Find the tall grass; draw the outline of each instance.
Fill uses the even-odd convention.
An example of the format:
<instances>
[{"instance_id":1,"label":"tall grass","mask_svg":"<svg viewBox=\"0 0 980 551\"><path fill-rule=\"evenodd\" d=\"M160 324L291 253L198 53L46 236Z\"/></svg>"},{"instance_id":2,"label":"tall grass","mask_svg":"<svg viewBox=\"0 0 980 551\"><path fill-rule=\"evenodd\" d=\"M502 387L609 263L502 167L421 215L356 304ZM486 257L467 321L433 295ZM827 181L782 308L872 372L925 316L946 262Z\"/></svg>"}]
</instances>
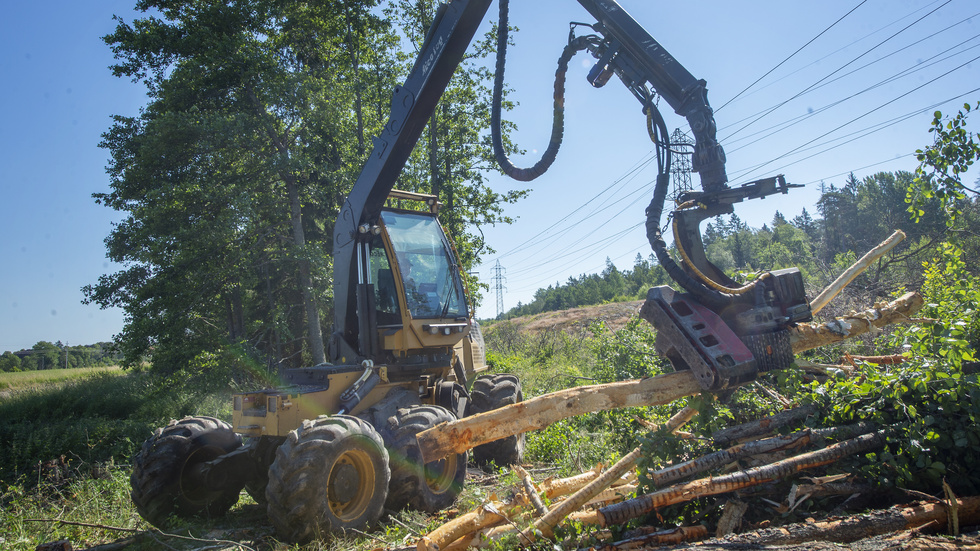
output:
<instances>
[{"instance_id":1,"label":"tall grass","mask_svg":"<svg viewBox=\"0 0 980 551\"><path fill-rule=\"evenodd\" d=\"M14 372L0 372L0 390L22 390L44 385L88 378L96 374L109 373L119 375L124 373L119 366L100 366L93 367Z\"/></svg>"},{"instance_id":2,"label":"tall grass","mask_svg":"<svg viewBox=\"0 0 980 551\"><path fill-rule=\"evenodd\" d=\"M165 385L150 374L109 371L66 381L60 384L43 386L17 392L0 402L0 449L6 450L0 457L0 479L9 481L38 470L38 465L52 459L93 463L112 461L127 462L140 444L153 430L171 419L196 414L204 414L230 417L230 405L226 395L205 388Z\"/></svg>"}]
</instances>

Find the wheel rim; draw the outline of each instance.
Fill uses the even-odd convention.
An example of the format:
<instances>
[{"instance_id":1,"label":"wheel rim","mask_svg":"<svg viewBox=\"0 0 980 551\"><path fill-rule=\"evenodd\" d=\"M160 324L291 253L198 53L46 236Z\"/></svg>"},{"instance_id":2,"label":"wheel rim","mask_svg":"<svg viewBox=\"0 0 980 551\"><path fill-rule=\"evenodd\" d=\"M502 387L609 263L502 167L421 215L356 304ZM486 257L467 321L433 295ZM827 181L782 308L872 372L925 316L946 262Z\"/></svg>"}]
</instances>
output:
<instances>
[{"instance_id":1,"label":"wheel rim","mask_svg":"<svg viewBox=\"0 0 980 551\"><path fill-rule=\"evenodd\" d=\"M428 463L424 467L424 474L426 484L431 491L436 494L442 494L450 490L455 482L455 476L459 459L457 454L449 454L451 455L441 460Z\"/></svg>"},{"instance_id":2,"label":"wheel rim","mask_svg":"<svg viewBox=\"0 0 980 551\"><path fill-rule=\"evenodd\" d=\"M339 456L332 466L328 480L328 504L331 511L337 518L346 521L355 519L364 513L368 507L373 497L375 489L375 471L371 456L363 450L350 450Z\"/></svg>"}]
</instances>

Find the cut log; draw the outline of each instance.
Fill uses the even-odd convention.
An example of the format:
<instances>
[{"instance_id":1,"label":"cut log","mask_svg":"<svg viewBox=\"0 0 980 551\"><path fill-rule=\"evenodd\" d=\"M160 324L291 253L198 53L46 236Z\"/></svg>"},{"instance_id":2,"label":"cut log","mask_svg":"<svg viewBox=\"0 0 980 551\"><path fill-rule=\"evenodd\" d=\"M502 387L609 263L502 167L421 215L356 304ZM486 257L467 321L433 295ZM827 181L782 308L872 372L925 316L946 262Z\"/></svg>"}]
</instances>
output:
<instances>
[{"instance_id":1,"label":"cut log","mask_svg":"<svg viewBox=\"0 0 980 551\"><path fill-rule=\"evenodd\" d=\"M490 526L507 521L507 517L521 510L524 505L523 500L517 498L509 504L497 503L490 506L483 505L437 528L419 539L417 546L418 551L438 551L446 548L452 543L461 538L475 533Z\"/></svg>"},{"instance_id":2,"label":"cut log","mask_svg":"<svg viewBox=\"0 0 980 551\"><path fill-rule=\"evenodd\" d=\"M423 459L427 462L434 461L454 453L462 453L478 445L524 432L541 429L562 419L592 412L626 407L663 405L684 397L700 393L701 389L691 371L681 371L638 380L570 388L458 420L444 423L419 433L418 440ZM916 293L908 293L890 303L878 305L863 312L849 315L824 324L801 324L789 331L794 354L844 340L893 323L906 321L923 306L923 298Z\"/></svg>"},{"instance_id":3,"label":"cut log","mask_svg":"<svg viewBox=\"0 0 980 551\"><path fill-rule=\"evenodd\" d=\"M736 461L748 457L776 452L802 448L815 441L848 439L875 431L877 426L866 421L854 424L822 429L810 429L790 434L752 441L737 445L724 450L719 450L694 459L675 464L648 473L647 478L652 487L661 488L701 473L719 469Z\"/></svg>"},{"instance_id":4,"label":"cut log","mask_svg":"<svg viewBox=\"0 0 980 551\"><path fill-rule=\"evenodd\" d=\"M918 293L910 292L888 303L878 305L862 312L843 316L822 324L800 324L790 330L790 338L793 352L798 353L818 347L836 343L868 332L875 328L880 328L891 324L912 321L910 316L921 309L924 303L922 298Z\"/></svg>"},{"instance_id":5,"label":"cut log","mask_svg":"<svg viewBox=\"0 0 980 551\"><path fill-rule=\"evenodd\" d=\"M578 490L599 476L603 469L603 464L598 464L592 470L570 477L559 479L548 478L539 484L541 492L550 500L560 496L571 494Z\"/></svg>"},{"instance_id":6,"label":"cut log","mask_svg":"<svg viewBox=\"0 0 980 551\"><path fill-rule=\"evenodd\" d=\"M648 474L648 479L653 487L662 488L697 474L719 469L739 459L762 453L771 453L776 451L801 448L811 443L811 436L809 432L790 435L782 435L762 440L754 441L711 453L700 457L663 468Z\"/></svg>"},{"instance_id":7,"label":"cut log","mask_svg":"<svg viewBox=\"0 0 980 551\"><path fill-rule=\"evenodd\" d=\"M537 520L534 524L535 530L547 538L552 538L554 528L573 512L578 510L587 502L595 497L605 489L610 486L612 482L634 467L642 454L642 450L638 447L614 464L609 470L561 503L551 509L548 514Z\"/></svg>"},{"instance_id":8,"label":"cut log","mask_svg":"<svg viewBox=\"0 0 980 551\"><path fill-rule=\"evenodd\" d=\"M842 363L846 363L851 366L855 366L855 362L859 361L881 365L894 365L903 363L908 359L903 355L899 354L880 356L866 356L846 354L841 360Z\"/></svg>"},{"instance_id":9,"label":"cut log","mask_svg":"<svg viewBox=\"0 0 980 551\"><path fill-rule=\"evenodd\" d=\"M828 541L847 543L878 535L912 529L931 528L933 532L947 528L947 516L948 506L944 503L920 503L910 507L899 507L875 512L865 515L852 516L821 522L794 524L726 538L717 541L741 546L752 545L789 545L813 541ZM980 496L955 500L960 524L965 525L973 525L980 524Z\"/></svg>"},{"instance_id":10,"label":"cut log","mask_svg":"<svg viewBox=\"0 0 980 551\"><path fill-rule=\"evenodd\" d=\"M731 492L739 489L788 477L802 470L830 464L846 456L864 452L881 447L886 442L883 432L877 432L832 445L817 451L785 459L771 464L753 468L719 477L701 479L691 482L670 487L617 504L606 507L599 510L600 522L601 527L624 523L629 520L646 514L657 508L694 499L698 497Z\"/></svg>"},{"instance_id":11,"label":"cut log","mask_svg":"<svg viewBox=\"0 0 980 551\"><path fill-rule=\"evenodd\" d=\"M553 535L553 529L567 517L595 498L603 491L634 468L642 454L641 446L637 448L622 458L607 471L562 502L534 523L535 531L550 539ZM675 431L698 414L697 410L687 405L665 422L665 429L671 432Z\"/></svg>"},{"instance_id":12,"label":"cut log","mask_svg":"<svg viewBox=\"0 0 980 551\"><path fill-rule=\"evenodd\" d=\"M701 524L696 526L683 526L667 530L662 530L619 541L599 547L591 547L589 551L625 551L637 549L646 549L652 546L669 545L700 540L706 538L708 534L707 528Z\"/></svg>"},{"instance_id":13,"label":"cut log","mask_svg":"<svg viewBox=\"0 0 980 551\"><path fill-rule=\"evenodd\" d=\"M767 434L789 425L794 424L816 413L816 406L808 405L781 411L774 415L758 420L717 431L711 436L715 445L724 445L731 442Z\"/></svg>"},{"instance_id":14,"label":"cut log","mask_svg":"<svg viewBox=\"0 0 980 551\"><path fill-rule=\"evenodd\" d=\"M901 230L896 230L890 237L867 253L844 272L830 285L821 292L810 304L813 315L817 313L859 275L863 272L876 260L898 245L906 236Z\"/></svg>"},{"instance_id":15,"label":"cut log","mask_svg":"<svg viewBox=\"0 0 980 551\"><path fill-rule=\"evenodd\" d=\"M424 462L434 461L453 453L461 453L478 445L524 432L543 428L563 419L593 412L627 407L665 405L677 399L699 393L701 390L693 375L687 370L636 380L571 388L544 395L451 422L443 423L418 434L418 441Z\"/></svg>"},{"instance_id":16,"label":"cut log","mask_svg":"<svg viewBox=\"0 0 980 551\"><path fill-rule=\"evenodd\" d=\"M469 542L480 534L487 539L500 531L491 533L489 529L502 524L509 524L509 519L518 517L527 510L529 503L525 494L516 494L512 500L506 503L500 502L491 502L457 517L437 528L420 539L417 545L418 551L431 551L464 548L463 541ZM602 473L601 463L591 470L571 477L559 479L548 479L538 484L540 492L549 500L555 500L578 491ZM613 490L627 486L630 481L630 476L614 480L611 485ZM593 511L585 520L596 519L591 524L599 523L596 515Z\"/></svg>"}]
</instances>

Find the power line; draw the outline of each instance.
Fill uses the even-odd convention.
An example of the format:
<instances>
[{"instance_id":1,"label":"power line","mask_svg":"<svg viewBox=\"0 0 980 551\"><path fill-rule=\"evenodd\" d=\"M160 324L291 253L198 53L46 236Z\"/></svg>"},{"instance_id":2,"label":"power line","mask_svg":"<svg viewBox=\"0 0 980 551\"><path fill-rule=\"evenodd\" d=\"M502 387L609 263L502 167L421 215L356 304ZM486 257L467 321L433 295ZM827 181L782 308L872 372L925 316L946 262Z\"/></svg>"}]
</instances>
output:
<instances>
[{"instance_id":1,"label":"power line","mask_svg":"<svg viewBox=\"0 0 980 551\"><path fill-rule=\"evenodd\" d=\"M729 104L734 101L745 92L754 86L797 54L821 36L827 32L860 7L868 0L862 0L859 4L846 13L833 23L808 41L803 45L764 74L714 111L719 111Z\"/></svg>"},{"instance_id":2,"label":"power line","mask_svg":"<svg viewBox=\"0 0 980 551\"><path fill-rule=\"evenodd\" d=\"M831 52L772 81L752 91L749 95L753 95L806 69L821 62L837 53L847 49L851 46L857 44L866 39L873 36L921 11L923 11L943 0L938 0L930 4L903 16L880 28L848 43ZM740 123L755 115L751 115L729 125L730 126ZM966 22L970 21L967 18Z\"/></svg>"},{"instance_id":3,"label":"power line","mask_svg":"<svg viewBox=\"0 0 980 551\"><path fill-rule=\"evenodd\" d=\"M948 75L955 71L960 69L971 63L980 59L980 55L970 60L941 75L934 80L927 82L908 91L852 119L821 135L814 138L795 148L756 166L753 170L761 168L778 160L787 156L824 137L893 103L924 87L934 83L938 79Z\"/></svg>"},{"instance_id":4,"label":"power line","mask_svg":"<svg viewBox=\"0 0 980 551\"><path fill-rule=\"evenodd\" d=\"M754 124L790 101L799 97L815 87L822 82L873 51L879 47L926 18L951 2L953 0L947 0L943 4L924 15L869 49L865 51L853 59L794 95L788 99L781 102L768 110L726 137L725 140L729 139L748 127Z\"/></svg>"},{"instance_id":5,"label":"power line","mask_svg":"<svg viewBox=\"0 0 980 551\"><path fill-rule=\"evenodd\" d=\"M649 164L655 159L654 152L650 151L644 158L639 161L623 175L583 204L554 223L510 250L498 255L494 258L499 259L511 255L526 249L529 244L538 242L538 238L568 219L577 212L583 209L591 203L606 193L617 184L626 181L629 176L630 180L637 172Z\"/></svg>"},{"instance_id":6,"label":"power line","mask_svg":"<svg viewBox=\"0 0 980 551\"><path fill-rule=\"evenodd\" d=\"M760 134L770 136L794 126L805 120L828 110L856 97L919 71L923 70L980 46L979 43L964 50L938 60L933 59L979 37L979 34L934 56L907 68L862 90L844 98L837 100L805 114L797 116L748 135L728 142L730 144L746 141ZM744 145L726 151L730 154L736 152L748 146Z\"/></svg>"}]
</instances>

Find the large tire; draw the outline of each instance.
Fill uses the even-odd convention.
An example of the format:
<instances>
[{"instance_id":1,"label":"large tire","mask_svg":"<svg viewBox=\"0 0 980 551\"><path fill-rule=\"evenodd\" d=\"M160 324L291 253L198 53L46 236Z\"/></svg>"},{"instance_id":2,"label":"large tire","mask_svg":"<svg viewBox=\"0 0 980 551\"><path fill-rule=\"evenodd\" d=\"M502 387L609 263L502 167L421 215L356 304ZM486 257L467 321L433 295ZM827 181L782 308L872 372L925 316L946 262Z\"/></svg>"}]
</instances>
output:
<instances>
[{"instance_id":1,"label":"large tire","mask_svg":"<svg viewBox=\"0 0 980 551\"><path fill-rule=\"evenodd\" d=\"M235 450L242 445L242 440L227 423L210 417L187 417L179 421L172 421L168 426L156 429L152 437L146 440L133 460L134 466L131 478L131 497L140 515L148 522L158 527L164 527L172 514L183 518L195 516L217 517L222 515L238 501L241 488L218 491L209 491L194 483L191 474L193 467Z\"/></svg>"},{"instance_id":2,"label":"large tire","mask_svg":"<svg viewBox=\"0 0 980 551\"><path fill-rule=\"evenodd\" d=\"M382 513L390 478L388 455L381 438L373 427L361 419L344 415L334 415L304 421L301 427L291 432L276 453L276 458L270 469L266 495L268 515L279 534L289 542L304 543L331 533L341 533L349 529L361 529L375 525Z\"/></svg>"},{"instance_id":3,"label":"large tire","mask_svg":"<svg viewBox=\"0 0 980 551\"><path fill-rule=\"evenodd\" d=\"M441 406L421 405L399 409L393 423L387 432L390 458L391 478L386 506L395 511L407 506L429 513L434 513L453 504L462 490L465 481L467 453L453 454L444 459L423 464L416 434L445 421L453 421L457 417Z\"/></svg>"},{"instance_id":4,"label":"large tire","mask_svg":"<svg viewBox=\"0 0 980 551\"><path fill-rule=\"evenodd\" d=\"M496 374L477 377L470 392L470 398L467 409L467 416L490 411L504 406L521 402L523 398L520 380L516 376L508 374ZM477 465L487 466L492 463L499 467L521 464L523 459L525 438L524 433L504 438L473 448L473 458Z\"/></svg>"}]
</instances>

